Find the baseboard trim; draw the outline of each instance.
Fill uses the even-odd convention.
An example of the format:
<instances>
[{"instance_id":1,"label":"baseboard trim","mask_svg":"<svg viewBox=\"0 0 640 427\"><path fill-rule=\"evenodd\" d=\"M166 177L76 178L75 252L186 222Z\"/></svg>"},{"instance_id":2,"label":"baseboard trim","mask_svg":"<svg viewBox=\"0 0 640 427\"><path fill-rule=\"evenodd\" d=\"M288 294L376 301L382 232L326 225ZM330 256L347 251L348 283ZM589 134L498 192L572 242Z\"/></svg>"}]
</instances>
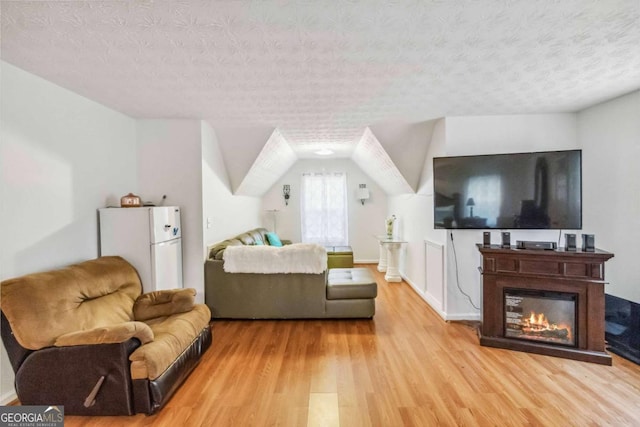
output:
<instances>
[{"instance_id":1,"label":"baseboard trim","mask_svg":"<svg viewBox=\"0 0 640 427\"><path fill-rule=\"evenodd\" d=\"M448 321L480 321L481 317L479 313L464 313L450 314L445 312L438 308L440 302L435 300L428 295L419 290L417 286L405 275L401 274L402 279L408 284L409 284L416 294L422 298L443 320Z\"/></svg>"},{"instance_id":2,"label":"baseboard trim","mask_svg":"<svg viewBox=\"0 0 640 427\"><path fill-rule=\"evenodd\" d=\"M354 264L378 264L378 259L355 259L354 262Z\"/></svg>"},{"instance_id":3,"label":"baseboard trim","mask_svg":"<svg viewBox=\"0 0 640 427\"><path fill-rule=\"evenodd\" d=\"M402 274L400 275L406 283L409 284L416 294L428 304L430 308L436 312L442 319L446 321L446 313L445 313L437 307L437 305L434 300L420 290L418 288L406 275Z\"/></svg>"},{"instance_id":4,"label":"baseboard trim","mask_svg":"<svg viewBox=\"0 0 640 427\"><path fill-rule=\"evenodd\" d=\"M446 321L480 321L481 317L479 313L461 313L459 314L447 315Z\"/></svg>"},{"instance_id":5,"label":"baseboard trim","mask_svg":"<svg viewBox=\"0 0 640 427\"><path fill-rule=\"evenodd\" d=\"M429 294L425 293L424 295L423 293L423 299L442 317L446 322L447 318L447 313L444 312L440 307L442 306L442 302L438 300L437 300Z\"/></svg>"}]
</instances>

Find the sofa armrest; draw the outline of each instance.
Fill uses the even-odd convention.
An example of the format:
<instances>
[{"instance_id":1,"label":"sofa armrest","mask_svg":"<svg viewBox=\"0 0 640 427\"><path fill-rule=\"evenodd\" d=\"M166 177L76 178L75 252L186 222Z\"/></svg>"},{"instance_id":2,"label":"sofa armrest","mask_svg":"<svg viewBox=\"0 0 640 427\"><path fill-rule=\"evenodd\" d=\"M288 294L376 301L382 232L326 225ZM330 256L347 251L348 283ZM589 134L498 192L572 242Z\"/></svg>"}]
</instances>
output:
<instances>
[{"instance_id":1,"label":"sofa armrest","mask_svg":"<svg viewBox=\"0 0 640 427\"><path fill-rule=\"evenodd\" d=\"M194 308L196 291L192 288L183 289L163 290L146 293L138 297L133 307L133 313L136 320L141 321L190 311Z\"/></svg>"},{"instance_id":2,"label":"sofa armrest","mask_svg":"<svg viewBox=\"0 0 640 427\"><path fill-rule=\"evenodd\" d=\"M142 322L133 321L119 324L100 327L88 330L73 332L62 335L57 338L54 345L58 347L85 345L120 343L124 342L132 338L136 338L143 344L153 341L154 335L149 326Z\"/></svg>"}]
</instances>

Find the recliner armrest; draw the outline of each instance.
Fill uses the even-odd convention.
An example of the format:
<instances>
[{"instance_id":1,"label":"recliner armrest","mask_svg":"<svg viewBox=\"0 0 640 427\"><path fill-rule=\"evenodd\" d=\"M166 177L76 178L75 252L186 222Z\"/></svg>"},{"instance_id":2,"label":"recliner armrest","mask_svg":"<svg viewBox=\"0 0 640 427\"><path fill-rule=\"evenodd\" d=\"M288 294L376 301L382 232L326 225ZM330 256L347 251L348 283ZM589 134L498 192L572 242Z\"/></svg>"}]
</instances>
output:
<instances>
[{"instance_id":1,"label":"recliner armrest","mask_svg":"<svg viewBox=\"0 0 640 427\"><path fill-rule=\"evenodd\" d=\"M163 290L146 293L137 298L134 304L133 309L134 318L139 321L142 321L165 316L192 311L195 305L195 300L196 290L192 288L181 289Z\"/></svg>"},{"instance_id":2,"label":"recliner armrest","mask_svg":"<svg viewBox=\"0 0 640 427\"><path fill-rule=\"evenodd\" d=\"M149 326L142 322L134 321L119 324L95 328L93 329L68 333L60 336L56 340L54 345L57 347L100 344L122 343L132 338L136 338L143 344L153 341L154 335Z\"/></svg>"},{"instance_id":3,"label":"recliner armrest","mask_svg":"<svg viewBox=\"0 0 640 427\"><path fill-rule=\"evenodd\" d=\"M60 347L49 347L34 351L27 357L17 371L15 379L16 393L22 405L47 405L53 402L64 406L65 414L82 415L133 415L134 411L130 369L128 357L141 343L136 339L130 339L122 343ZM97 385L99 390L93 403L90 398Z\"/></svg>"}]
</instances>

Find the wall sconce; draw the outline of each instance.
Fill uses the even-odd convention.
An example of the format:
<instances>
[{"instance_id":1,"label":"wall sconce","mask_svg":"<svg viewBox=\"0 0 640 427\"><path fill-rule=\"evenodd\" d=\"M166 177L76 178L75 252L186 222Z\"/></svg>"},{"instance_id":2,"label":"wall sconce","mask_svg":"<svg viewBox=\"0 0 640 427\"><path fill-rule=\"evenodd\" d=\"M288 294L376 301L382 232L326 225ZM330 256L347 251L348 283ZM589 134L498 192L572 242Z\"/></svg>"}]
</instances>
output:
<instances>
[{"instance_id":1,"label":"wall sconce","mask_svg":"<svg viewBox=\"0 0 640 427\"><path fill-rule=\"evenodd\" d=\"M366 199L367 201L370 197L370 194L368 189L366 188L366 184L359 184L359 188L357 189L356 198L360 200L362 204L363 206Z\"/></svg>"},{"instance_id":2,"label":"wall sconce","mask_svg":"<svg viewBox=\"0 0 640 427\"><path fill-rule=\"evenodd\" d=\"M290 197L290 185L286 184L284 185L283 186L283 196L285 201L285 205L288 206L288 202Z\"/></svg>"},{"instance_id":3,"label":"wall sconce","mask_svg":"<svg viewBox=\"0 0 640 427\"><path fill-rule=\"evenodd\" d=\"M468 198L467 203L466 201L466 206L469 206L470 208L470 217L473 217L473 206L475 206L475 203L473 198Z\"/></svg>"}]
</instances>

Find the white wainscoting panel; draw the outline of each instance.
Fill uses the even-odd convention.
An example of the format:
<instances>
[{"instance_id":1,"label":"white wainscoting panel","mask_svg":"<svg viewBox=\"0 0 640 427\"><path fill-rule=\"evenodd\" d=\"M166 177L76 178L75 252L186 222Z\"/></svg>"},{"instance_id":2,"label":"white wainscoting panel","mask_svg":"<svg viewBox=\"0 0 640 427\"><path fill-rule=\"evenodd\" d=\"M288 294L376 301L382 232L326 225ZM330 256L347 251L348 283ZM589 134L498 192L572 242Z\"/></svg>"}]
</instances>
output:
<instances>
[{"instance_id":1,"label":"white wainscoting panel","mask_svg":"<svg viewBox=\"0 0 640 427\"><path fill-rule=\"evenodd\" d=\"M424 292L426 301L439 313L446 316L445 270L444 265L445 260L444 255L444 246L440 243L429 240L425 240L425 290Z\"/></svg>"}]
</instances>

